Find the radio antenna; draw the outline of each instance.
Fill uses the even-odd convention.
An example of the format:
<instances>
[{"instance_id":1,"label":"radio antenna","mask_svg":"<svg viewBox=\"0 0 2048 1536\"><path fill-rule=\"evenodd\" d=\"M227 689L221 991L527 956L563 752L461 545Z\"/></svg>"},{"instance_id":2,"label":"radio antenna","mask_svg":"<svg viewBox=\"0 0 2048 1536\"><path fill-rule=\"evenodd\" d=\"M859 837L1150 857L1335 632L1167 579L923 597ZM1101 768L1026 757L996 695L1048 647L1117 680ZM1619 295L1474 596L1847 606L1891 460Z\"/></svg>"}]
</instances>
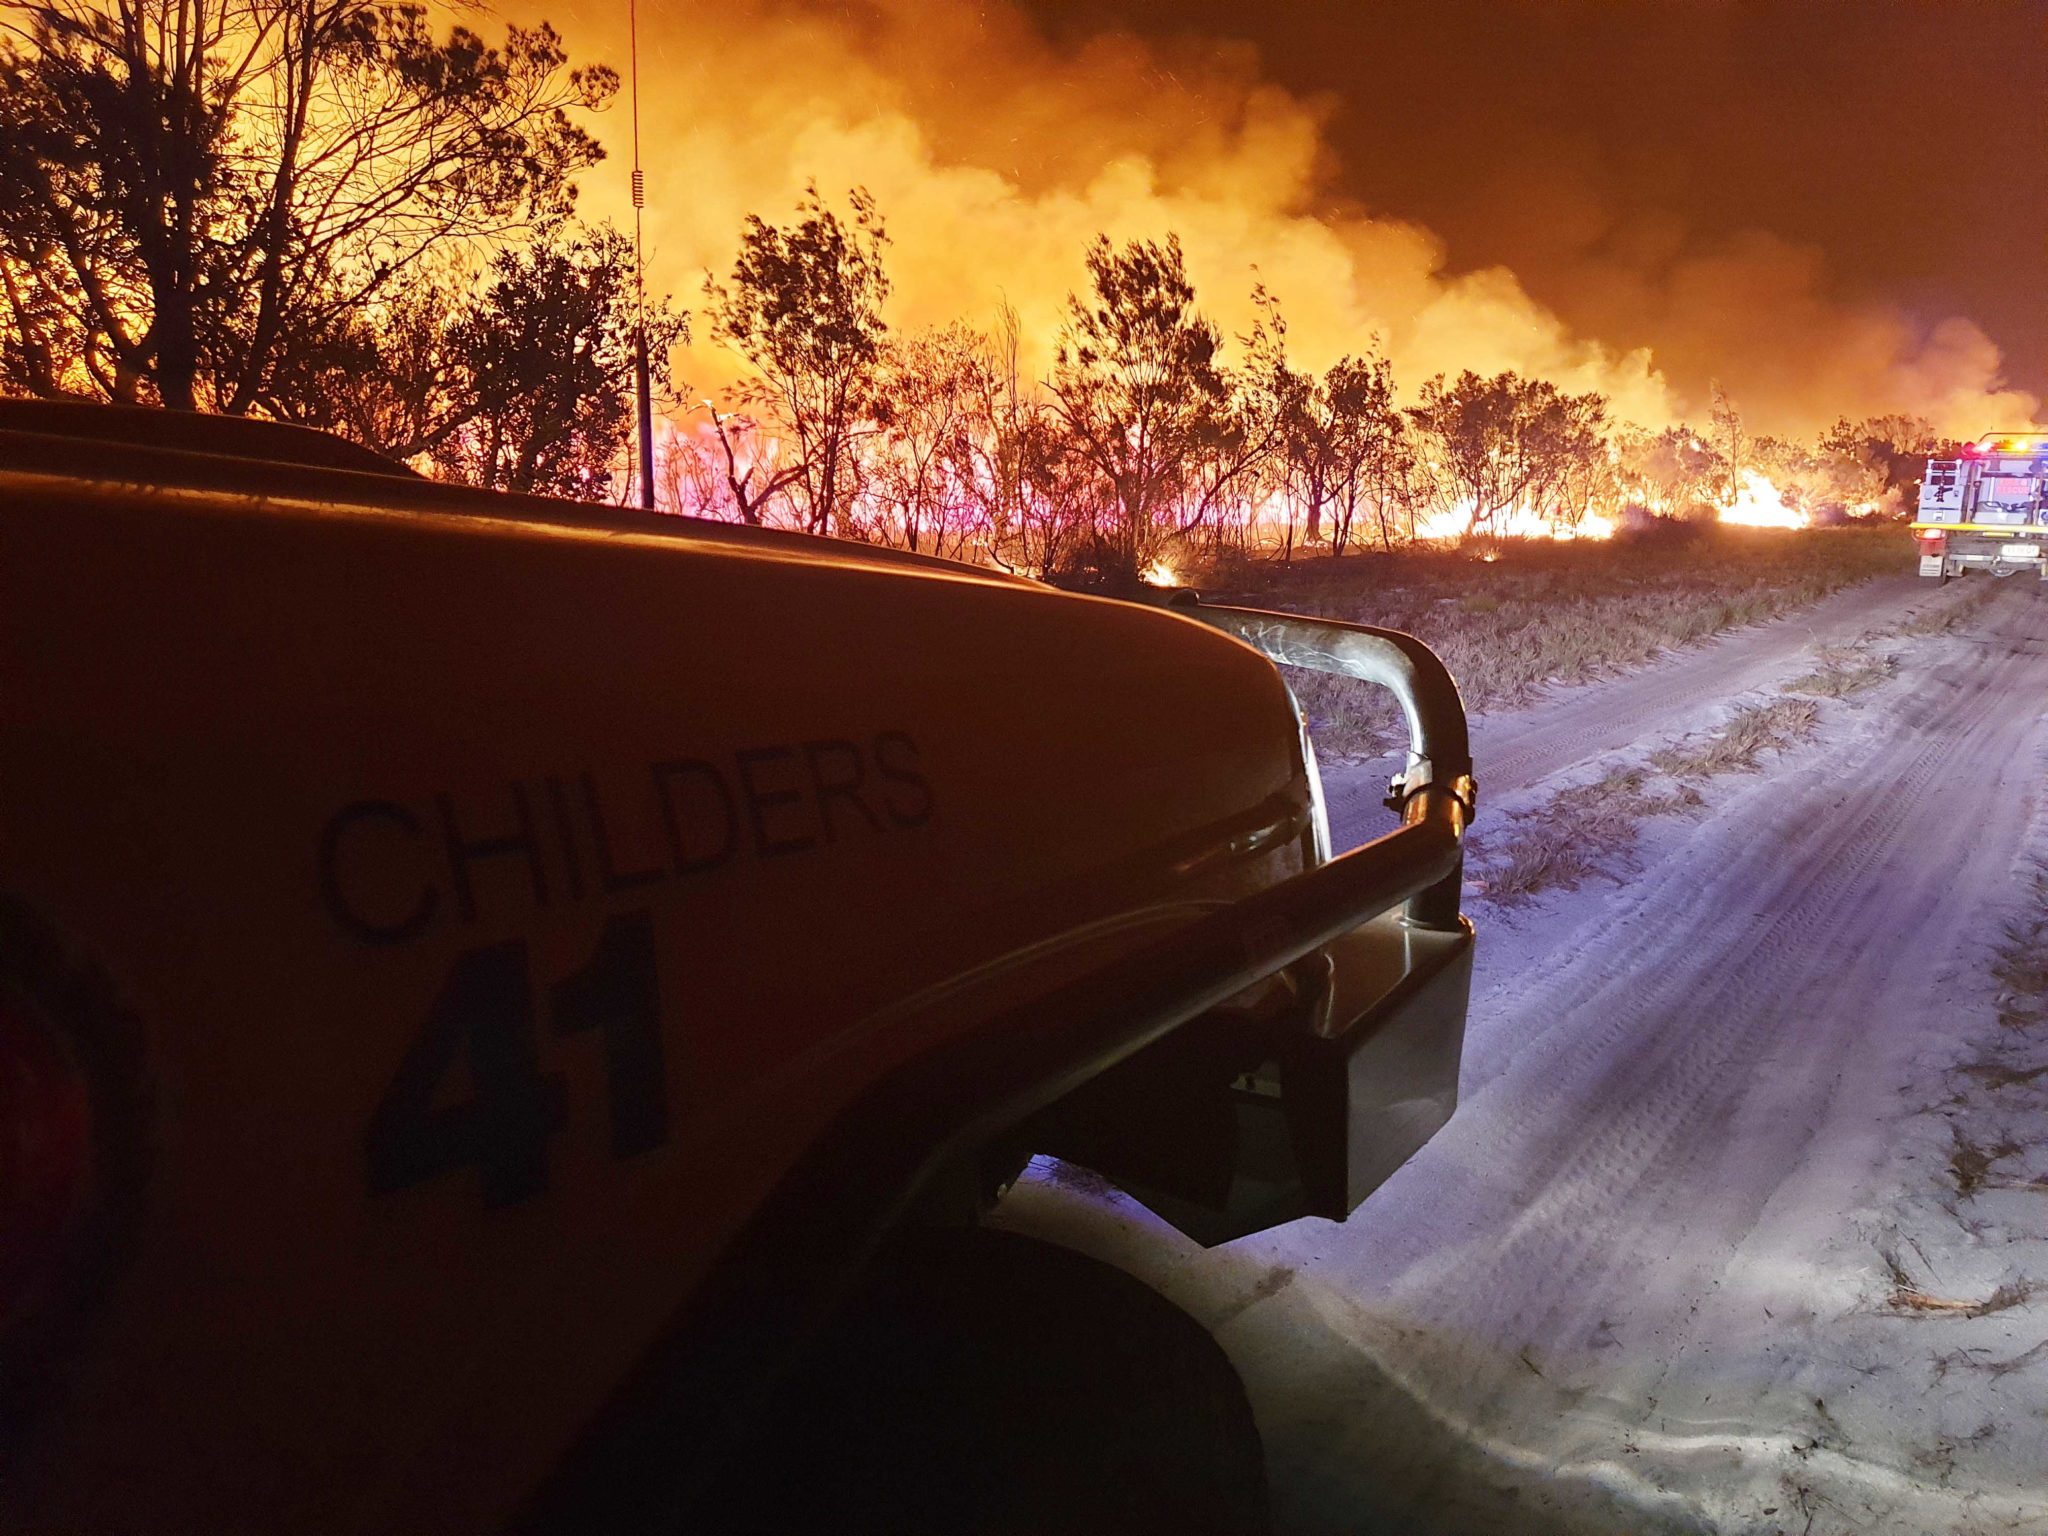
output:
<instances>
[{"instance_id":1,"label":"radio antenna","mask_svg":"<svg viewBox=\"0 0 2048 1536\"><path fill-rule=\"evenodd\" d=\"M638 108L637 27L637 0L629 0L629 67L631 87L631 127L633 162L631 174L631 197L634 215L635 293L634 356L639 454L639 504L643 510L655 509L651 385L646 328L642 213L645 203L645 179L641 165Z\"/></svg>"}]
</instances>

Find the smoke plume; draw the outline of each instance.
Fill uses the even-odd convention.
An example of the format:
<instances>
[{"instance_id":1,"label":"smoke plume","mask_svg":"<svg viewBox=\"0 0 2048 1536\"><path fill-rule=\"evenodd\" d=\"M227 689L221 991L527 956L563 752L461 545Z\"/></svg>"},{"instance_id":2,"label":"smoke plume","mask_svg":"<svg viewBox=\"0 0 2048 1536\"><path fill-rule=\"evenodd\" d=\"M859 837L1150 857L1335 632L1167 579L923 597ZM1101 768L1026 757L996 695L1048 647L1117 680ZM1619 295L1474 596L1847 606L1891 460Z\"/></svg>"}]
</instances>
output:
<instances>
[{"instance_id":1,"label":"smoke plume","mask_svg":"<svg viewBox=\"0 0 2048 1536\"><path fill-rule=\"evenodd\" d=\"M1262 281L1285 305L1296 362L1319 368L1379 341L1408 391L1435 372L1515 370L1610 395L1616 416L1652 426L1704 417L1708 382L1720 379L1759 430L1807 434L1837 417L1904 411L1965 435L2033 420L2037 402L2003 387L1998 348L1967 318L1948 319L1924 335L1897 313L1833 301L1816 254L1763 233L1703 253L1660 246L1653 229L1632 240L1606 239L1580 263L1571 325L1503 267L1455 273L1437 236L1340 196L1325 129L1330 104L1286 93L1262 77L1256 53L1241 43L1158 43L1119 33L1056 46L1004 0L969 6L948 0L728 0L712 7L645 3L639 10L640 118L650 284L696 306L704 273L729 269L744 216L787 219L806 181L834 199L856 184L872 190L890 224L893 326L905 330L958 318L986 326L1001 303L1015 305L1040 369L1090 238L1180 235L1204 306L1231 333L1250 325L1252 284ZM577 58L626 66L626 10L517 0L515 20L553 19ZM585 212L629 223L630 104L625 96L595 125L612 158L585 180ZM677 369L700 394L720 388L735 371L702 330ZM1611 232L1616 215L1561 187L1550 211L1565 224ZM1501 203L1501 218L1543 218L1527 187Z\"/></svg>"}]
</instances>

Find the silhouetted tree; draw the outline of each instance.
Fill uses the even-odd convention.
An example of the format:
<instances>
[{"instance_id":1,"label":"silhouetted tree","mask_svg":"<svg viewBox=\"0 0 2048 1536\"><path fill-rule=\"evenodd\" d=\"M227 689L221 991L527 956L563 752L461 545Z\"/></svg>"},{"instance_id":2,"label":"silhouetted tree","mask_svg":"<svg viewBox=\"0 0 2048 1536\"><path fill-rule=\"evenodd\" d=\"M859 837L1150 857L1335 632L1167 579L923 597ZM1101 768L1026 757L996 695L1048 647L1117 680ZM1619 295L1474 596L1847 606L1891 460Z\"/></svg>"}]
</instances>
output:
<instances>
[{"instance_id":1,"label":"silhouetted tree","mask_svg":"<svg viewBox=\"0 0 2048 1536\"><path fill-rule=\"evenodd\" d=\"M704 403L717 445L718 470L726 495L718 503L702 509L715 515L731 516L753 527L762 525L776 500L803 475L802 463L780 463L783 441L764 431L760 423L748 414L723 412L708 398Z\"/></svg>"},{"instance_id":2,"label":"silhouetted tree","mask_svg":"<svg viewBox=\"0 0 2048 1536\"><path fill-rule=\"evenodd\" d=\"M1691 427L1672 426L1655 433L1633 426L1622 426L1613 434L1619 495L1659 514L1680 514L1695 506L1712 505L1724 492L1727 481L1726 459Z\"/></svg>"},{"instance_id":3,"label":"silhouetted tree","mask_svg":"<svg viewBox=\"0 0 2048 1536\"><path fill-rule=\"evenodd\" d=\"M1383 544L1392 546L1390 513L1403 490L1407 448L1400 412L1394 407L1391 367L1383 357L1341 358L1319 379L1299 374L1289 389L1284 454L1287 495L1305 511L1309 541L1323 537L1323 517L1329 514L1328 539L1332 556L1341 555L1350 542L1361 505L1375 509Z\"/></svg>"},{"instance_id":4,"label":"silhouetted tree","mask_svg":"<svg viewBox=\"0 0 2048 1536\"><path fill-rule=\"evenodd\" d=\"M872 414L887 332L880 313L891 289L881 258L887 237L883 219L866 190L850 193L850 218L843 220L811 187L799 201L797 222L785 230L749 215L729 280L706 279L712 334L745 361L751 373L742 390L748 402L764 410L795 446L795 461L780 489L798 497L803 527L814 533L840 531L851 514L860 486L857 446L873 429Z\"/></svg>"},{"instance_id":5,"label":"silhouetted tree","mask_svg":"<svg viewBox=\"0 0 2048 1536\"><path fill-rule=\"evenodd\" d=\"M16 39L0 45L0 283L15 336L0 356L5 383L16 389L301 418L310 406L289 392L320 371L294 365L306 351L359 345L349 330L398 293L427 253L451 238L495 238L560 221L572 206L572 174L602 157L596 142L567 119L566 107L599 105L617 86L610 69L568 70L561 40L547 24L510 27L499 47L463 26L438 36L423 6L398 0L6 0Z\"/></svg>"},{"instance_id":6,"label":"silhouetted tree","mask_svg":"<svg viewBox=\"0 0 2048 1536\"><path fill-rule=\"evenodd\" d=\"M1093 474L1106 517L1097 532L1104 564L1119 579L1132 580L1151 554L1186 486L1197 454L1221 432L1227 398L1226 381L1216 362L1221 337L1215 325L1198 313L1177 236L1162 244L1139 239L1119 248L1100 237L1086 254L1092 293L1069 296L1050 385L1054 411L1063 429L1060 446Z\"/></svg>"},{"instance_id":7,"label":"silhouetted tree","mask_svg":"<svg viewBox=\"0 0 2048 1536\"><path fill-rule=\"evenodd\" d=\"M890 348L875 413L883 430L870 479L888 531L913 551L964 554L969 538L981 523L979 501L966 488L976 469L973 437L981 425L977 413L991 393L986 340L958 323L902 339Z\"/></svg>"},{"instance_id":8,"label":"silhouetted tree","mask_svg":"<svg viewBox=\"0 0 2048 1536\"><path fill-rule=\"evenodd\" d=\"M1424 385L1420 404L1408 413L1425 436L1427 466L1441 504L1465 511L1468 534L1489 527L1500 514L1521 505L1550 514L1556 485L1575 457L1603 452L1604 400L1598 395L1568 396L1547 381L1525 379L1509 371L1487 378L1467 370L1449 387L1439 375Z\"/></svg>"},{"instance_id":9,"label":"silhouetted tree","mask_svg":"<svg viewBox=\"0 0 2048 1536\"><path fill-rule=\"evenodd\" d=\"M1855 486L1863 494L1847 493L1845 500L1881 504L1889 495L1897 512L1916 508L1928 459L1955 456L1963 444L1944 438L1923 418L1893 414L1869 418L1853 424L1843 417L1819 438L1819 453L1835 461L1843 486Z\"/></svg>"},{"instance_id":10,"label":"silhouetted tree","mask_svg":"<svg viewBox=\"0 0 2048 1536\"><path fill-rule=\"evenodd\" d=\"M1607 441L1607 399L1597 393L1567 394L1539 381L1534 390L1533 409L1526 410L1521 428L1520 452L1533 463L1527 504L1556 530L1575 530L1593 503L1608 497L1612 481L1612 466Z\"/></svg>"},{"instance_id":11,"label":"silhouetted tree","mask_svg":"<svg viewBox=\"0 0 2048 1536\"><path fill-rule=\"evenodd\" d=\"M1025 377L1022 365L1022 322L1016 310L1006 302L999 309L996 327L983 346L984 366L970 375L975 388L966 443L970 459L959 489L973 504L977 524L986 530L988 555L998 566L1048 580L1068 570L1091 525L1092 471L1065 447L1064 429L1041 391Z\"/></svg>"},{"instance_id":12,"label":"silhouetted tree","mask_svg":"<svg viewBox=\"0 0 2048 1536\"><path fill-rule=\"evenodd\" d=\"M1238 337L1246 356L1240 367L1219 369L1224 394L1192 434L1186 481L1176 522L1167 531L1183 538L1207 526L1213 547L1235 531L1247 541L1273 496L1285 483L1281 461L1291 400L1303 377L1292 370L1286 351L1287 325L1278 300L1259 282L1251 295L1257 317L1250 331ZM1291 553L1293 525L1292 508L1285 505L1287 547Z\"/></svg>"},{"instance_id":13,"label":"silhouetted tree","mask_svg":"<svg viewBox=\"0 0 2048 1536\"><path fill-rule=\"evenodd\" d=\"M623 235L608 228L545 241L529 250L504 249L491 262L488 284L452 327L445 341L463 424L432 448L436 463L467 482L518 492L587 497L611 490L633 419L635 298L633 246ZM645 314L651 380L656 391L668 388L670 350L684 336L683 320L656 301Z\"/></svg>"},{"instance_id":14,"label":"silhouetted tree","mask_svg":"<svg viewBox=\"0 0 2048 1536\"><path fill-rule=\"evenodd\" d=\"M1722 461L1721 480L1715 500L1718 505L1725 506L1732 504L1744 487L1746 473L1753 468L1750 436L1745 427L1740 410L1717 380L1711 386L1710 432L1709 440Z\"/></svg>"}]
</instances>

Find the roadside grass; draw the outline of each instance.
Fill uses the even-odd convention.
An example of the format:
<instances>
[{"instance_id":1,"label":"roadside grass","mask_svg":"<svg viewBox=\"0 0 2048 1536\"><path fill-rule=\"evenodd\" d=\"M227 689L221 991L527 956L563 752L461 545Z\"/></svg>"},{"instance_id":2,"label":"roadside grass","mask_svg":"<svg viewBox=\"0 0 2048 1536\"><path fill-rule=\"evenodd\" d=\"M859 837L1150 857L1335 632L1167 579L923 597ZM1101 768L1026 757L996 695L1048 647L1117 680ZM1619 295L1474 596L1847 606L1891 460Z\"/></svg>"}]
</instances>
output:
<instances>
[{"instance_id":1,"label":"roadside grass","mask_svg":"<svg viewBox=\"0 0 2048 1536\"><path fill-rule=\"evenodd\" d=\"M2008 1283L1998 1286L1987 1296L1977 1300L1947 1297L1930 1290L1914 1279L1894 1248L1883 1247L1878 1255L1885 1266L1890 1287L1885 1304L1889 1310L1907 1316L1982 1317L2023 1305L2036 1294L2039 1288L2030 1282Z\"/></svg>"},{"instance_id":2,"label":"roadside grass","mask_svg":"<svg viewBox=\"0 0 2048 1536\"><path fill-rule=\"evenodd\" d=\"M1823 646L1816 649L1817 669L1783 684L1783 692L1840 699L1875 686L1894 675L1895 664L1891 657L1875 657L1859 646Z\"/></svg>"},{"instance_id":3,"label":"roadside grass","mask_svg":"<svg viewBox=\"0 0 2048 1536\"><path fill-rule=\"evenodd\" d=\"M2036 869L2031 876L2028 915L2007 925L1990 970L1999 987L1999 1023L2008 1031L2023 1032L2036 1029L2048 1022L2048 869Z\"/></svg>"},{"instance_id":4,"label":"roadside grass","mask_svg":"<svg viewBox=\"0 0 2048 1536\"><path fill-rule=\"evenodd\" d=\"M2048 865L2032 870L2021 916L2008 923L1987 967L1997 986L1998 1031L1979 1041L1974 1057L1951 1066L1947 1074L1956 1091L1938 1107L1946 1121L1947 1145L1938 1176L1947 1186L1934 1194L1935 1202L1953 1219L1973 1250L2015 1241L2010 1218L1977 1203L1980 1196L1999 1192L2048 1196L2048 1176L2027 1171L2027 1160L2039 1150L2048 1113L2048 1053L2048 894ZM2048 1289L2048 1285L2022 1274L2001 1282L1988 1296L1975 1300L1942 1296L1913 1281L1894 1246L1878 1246L1890 1283L1885 1308L1901 1315L1977 1318L2025 1304ZM2048 1349L2047 1340L2007 1361L1992 1360L1986 1347L1951 1352L1933 1362L1937 1379L1958 1366L2002 1375L2029 1365Z\"/></svg>"},{"instance_id":5,"label":"roadside grass","mask_svg":"<svg viewBox=\"0 0 2048 1536\"><path fill-rule=\"evenodd\" d=\"M1477 712L1526 704L1548 686L1578 684L1646 664L1663 652L1788 613L1847 585L1906 568L1902 530L1892 523L1817 530L1781 530L1676 524L1602 541L1490 540L1469 550L1439 548L1238 564L1198 574L1195 584L1213 598L1378 625L1414 633L1437 651L1457 678L1468 709ZM1334 756L1374 753L1392 740L1399 722L1385 691L1349 679L1291 670L1288 677L1307 712L1319 751Z\"/></svg>"},{"instance_id":6,"label":"roadside grass","mask_svg":"<svg viewBox=\"0 0 2048 1536\"><path fill-rule=\"evenodd\" d=\"M1637 844L1636 822L1704 803L1692 786L1721 775L1759 771L1767 754L1781 753L1814 737L1820 722L1820 699L1844 699L1896 676L1896 657L1873 654L1869 645L1890 636L1924 637L1953 631L1996 594L1988 581L1975 591L1891 630L1867 635L1855 645L1822 646L1815 651L1816 669L1784 684L1780 698L1738 706L1719 728L1649 753L1646 768L1618 771L1594 783L1562 790L1544 805L1513 818L1496 844L1482 835L1469 840L1479 892L1496 904L1513 905L1549 889L1575 889L1592 875L1627 873ZM2036 877L2034 910L2043 914L2023 933L2015 930L1995 961L2009 1024L2017 1028L2048 1020L2048 872ZM1983 1178L1964 1150L1956 1167L1958 1185ZM2048 1065L2018 1069L2020 1082L2048 1076ZM1647 775L1652 772L1681 786L1676 792L1659 789ZM2048 1189L2036 1180L2024 1187Z\"/></svg>"},{"instance_id":7,"label":"roadside grass","mask_svg":"<svg viewBox=\"0 0 2048 1536\"><path fill-rule=\"evenodd\" d=\"M2027 1368L2048 1354L2048 1339L2044 1339L2015 1356L2002 1360L1983 1359L1990 1352L1983 1347L1952 1350L1936 1357L1932 1363L1933 1380L1943 1381L1950 1370L1962 1367L1981 1372L1994 1381ZM1984 1438L1982 1429L1970 1439Z\"/></svg>"},{"instance_id":8,"label":"roadside grass","mask_svg":"<svg viewBox=\"0 0 2048 1536\"><path fill-rule=\"evenodd\" d=\"M1497 905L1515 905L1551 888L1575 889L1589 877L1627 872L1635 854L1641 820L1704 805L1695 784L1722 774L1757 771L1766 752L1781 752L1810 738L1818 727L1819 706L1804 699L1782 699L1740 707L1718 730L1650 754L1647 767L1620 770L1590 784L1563 789L1538 808L1513 818L1498 847L1482 836L1469 839L1482 893ZM1678 782L1676 788L1660 788L1651 782L1652 772Z\"/></svg>"},{"instance_id":9,"label":"roadside grass","mask_svg":"<svg viewBox=\"0 0 2048 1536\"><path fill-rule=\"evenodd\" d=\"M1663 791L1650 788L1645 769L1629 769L1611 773L1598 781L1560 791L1539 811L1517 818L1496 856L1483 840L1477 853L1484 859L1484 894L1498 904L1514 904L1551 888L1576 889L1588 878L1628 866L1638 841L1638 824L1648 817L1673 813L1704 803L1690 785Z\"/></svg>"},{"instance_id":10,"label":"roadside grass","mask_svg":"<svg viewBox=\"0 0 2048 1536\"><path fill-rule=\"evenodd\" d=\"M1986 1142L1956 1126L1951 1125L1951 1146L1947 1162L1948 1173L1959 1198L1970 1199L1986 1187L2011 1187L2011 1181L1996 1175L1994 1171L1999 1163L2019 1155L2026 1149L2022 1144L2008 1136L1993 1142Z\"/></svg>"},{"instance_id":11,"label":"roadside grass","mask_svg":"<svg viewBox=\"0 0 2048 1536\"><path fill-rule=\"evenodd\" d=\"M1943 606L1932 606L1926 611L1900 625L1896 632L1903 636L1916 638L1952 632L1979 610L1997 594L1999 586L1993 579L1981 578L1971 583L1960 598Z\"/></svg>"},{"instance_id":12,"label":"roadside grass","mask_svg":"<svg viewBox=\"0 0 2048 1536\"><path fill-rule=\"evenodd\" d=\"M1788 698L1740 707L1721 730L1698 742L1690 741L1650 753L1649 762L1658 771L1679 779L1703 779L1726 773L1757 771L1764 752L1778 752L1809 738L1818 726L1819 707L1809 700Z\"/></svg>"},{"instance_id":13,"label":"roadside grass","mask_svg":"<svg viewBox=\"0 0 2048 1536\"><path fill-rule=\"evenodd\" d=\"M1997 986L1998 1034L1985 1042L1975 1058L1958 1064L1951 1073L1994 1095L1985 1105L2004 1117L2043 1110L2043 1090L2035 1086L2048 1078L2048 1057L2042 1053L2048 1022L2048 867L2031 871L2025 915L2007 923L1989 963L1990 976ZM2004 1129L1994 1133L1963 1127L1952 1119L1946 1169L1957 1199L1968 1201L1987 1188L2048 1193L2048 1177L2000 1172L1999 1165L2029 1152L2037 1137ZM1960 1090L1949 1103L1957 1110L1974 1103Z\"/></svg>"}]
</instances>

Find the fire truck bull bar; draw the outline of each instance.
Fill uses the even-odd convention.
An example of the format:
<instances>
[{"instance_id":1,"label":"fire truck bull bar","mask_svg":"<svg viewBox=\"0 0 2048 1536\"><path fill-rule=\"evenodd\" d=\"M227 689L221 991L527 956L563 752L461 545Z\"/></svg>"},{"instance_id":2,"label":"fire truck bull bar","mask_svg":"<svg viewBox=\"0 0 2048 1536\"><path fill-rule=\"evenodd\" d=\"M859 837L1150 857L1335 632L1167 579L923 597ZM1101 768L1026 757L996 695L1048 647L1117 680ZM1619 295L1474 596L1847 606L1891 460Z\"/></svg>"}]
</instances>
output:
<instances>
[{"instance_id":1,"label":"fire truck bull bar","mask_svg":"<svg viewBox=\"0 0 2048 1536\"><path fill-rule=\"evenodd\" d=\"M1407 764L1391 785L1388 806L1403 812L1405 830L1407 802L1427 788L1447 792L1463 805L1466 821L1477 810L1467 720L1454 680L1435 653L1413 636L1394 630L1254 609L1204 604L1192 591L1171 593L1166 604L1174 611L1236 636L1280 664L1360 679L1390 690L1402 710L1409 734ZM1407 916L1412 923L1438 927L1457 921L1461 868L1448 878L1410 896Z\"/></svg>"},{"instance_id":2,"label":"fire truck bull bar","mask_svg":"<svg viewBox=\"0 0 2048 1536\"><path fill-rule=\"evenodd\" d=\"M662 1339L521 1513L514 1528L531 1532L675 1530L688 1517L777 1381L936 1175L1176 1029L1405 901L1406 926L1470 936L1458 912L1464 832L1475 803L1465 712L1452 678L1432 651L1409 635L1357 625L1201 603L1179 592L1167 600L1176 613L1233 633L1277 662L1354 677L1386 687L1398 698L1409 729L1408 763L1388 797L1402 824L1377 839L1209 914L906 1064L854 1100L757 1210Z\"/></svg>"}]
</instances>

